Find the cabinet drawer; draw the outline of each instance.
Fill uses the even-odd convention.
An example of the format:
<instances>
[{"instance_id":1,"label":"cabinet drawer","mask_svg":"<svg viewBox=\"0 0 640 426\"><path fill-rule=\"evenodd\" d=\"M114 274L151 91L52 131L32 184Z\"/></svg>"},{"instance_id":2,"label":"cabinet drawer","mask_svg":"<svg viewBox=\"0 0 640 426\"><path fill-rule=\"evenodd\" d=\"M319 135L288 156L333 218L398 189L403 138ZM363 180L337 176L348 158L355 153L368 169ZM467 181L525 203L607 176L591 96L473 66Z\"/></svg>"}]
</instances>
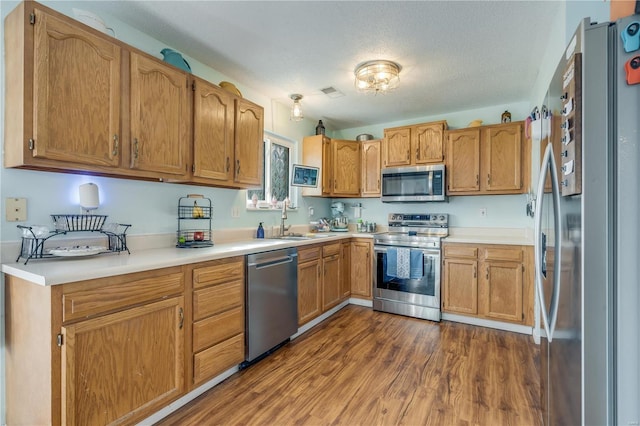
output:
<instances>
[{"instance_id":1,"label":"cabinet drawer","mask_svg":"<svg viewBox=\"0 0 640 426\"><path fill-rule=\"evenodd\" d=\"M311 247L302 249L298 249L298 263L301 263L307 261L318 259L320 257L321 245L316 245Z\"/></svg>"},{"instance_id":2,"label":"cabinet drawer","mask_svg":"<svg viewBox=\"0 0 640 426\"><path fill-rule=\"evenodd\" d=\"M242 333L194 355L194 382L195 384L211 378L231 367L240 363L244 360L244 333Z\"/></svg>"},{"instance_id":3,"label":"cabinet drawer","mask_svg":"<svg viewBox=\"0 0 640 426\"><path fill-rule=\"evenodd\" d=\"M462 257L475 258L477 257L478 249L477 247L470 245L444 245L444 257Z\"/></svg>"},{"instance_id":4,"label":"cabinet drawer","mask_svg":"<svg viewBox=\"0 0 640 426\"><path fill-rule=\"evenodd\" d=\"M243 304L244 298L244 281L234 281L197 290L193 292L193 312L194 320L198 320L214 314L220 313Z\"/></svg>"},{"instance_id":5,"label":"cabinet drawer","mask_svg":"<svg viewBox=\"0 0 640 426\"><path fill-rule=\"evenodd\" d=\"M244 331L244 313L242 307L239 307L197 322L193 326L193 347L194 353L207 347L218 343L235 335Z\"/></svg>"},{"instance_id":6,"label":"cabinet drawer","mask_svg":"<svg viewBox=\"0 0 640 426\"><path fill-rule=\"evenodd\" d=\"M63 322L91 317L160 298L164 296L181 293L184 289L184 273L181 267L175 267L99 279L95 280L64 285L62 298L63 310Z\"/></svg>"},{"instance_id":7,"label":"cabinet drawer","mask_svg":"<svg viewBox=\"0 0 640 426\"><path fill-rule=\"evenodd\" d=\"M523 250L519 247L491 247L482 249L483 253L483 258L486 260L496 260L509 261L522 262L523 256Z\"/></svg>"},{"instance_id":8,"label":"cabinet drawer","mask_svg":"<svg viewBox=\"0 0 640 426\"><path fill-rule=\"evenodd\" d=\"M213 261L209 263L210 266L201 267L193 270L193 284L194 288L198 288L224 282L239 280L244 281L244 257L236 257L229 259L224 259Z\"/></svg>"},{"instance_id":9,"label":"cabinet drawer","mask_svg":"<svg viewBox=\"0 0 640 426\"><path fill-rule=\"evenodd\" d=\"M332 255L338 254L340 253L341 243L336 243L323 245L323 257L331 256Z\"/></svg>"}]
</instances>

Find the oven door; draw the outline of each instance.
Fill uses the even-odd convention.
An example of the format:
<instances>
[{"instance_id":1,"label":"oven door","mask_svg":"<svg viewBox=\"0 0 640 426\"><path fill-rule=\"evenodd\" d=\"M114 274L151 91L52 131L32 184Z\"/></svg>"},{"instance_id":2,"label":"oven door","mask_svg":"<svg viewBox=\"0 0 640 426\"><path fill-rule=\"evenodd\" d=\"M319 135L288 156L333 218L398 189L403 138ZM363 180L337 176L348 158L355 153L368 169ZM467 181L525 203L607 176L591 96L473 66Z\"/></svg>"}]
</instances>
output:
<instances>
[{"instance_id":1,"label":"oven door","mask_svg":"<svg viewBox=\"0 0 640 426\"><path fill-rule=\"evenodd\" d=\"M430 308L437 310L439 321L440 301L440 250L422 249L424 266L424 275L419 279L404 279L387 275L387 246L374 246L374 277L373 288L374 304L376 299L392 302Z\"/></svg>"}]
</instances>

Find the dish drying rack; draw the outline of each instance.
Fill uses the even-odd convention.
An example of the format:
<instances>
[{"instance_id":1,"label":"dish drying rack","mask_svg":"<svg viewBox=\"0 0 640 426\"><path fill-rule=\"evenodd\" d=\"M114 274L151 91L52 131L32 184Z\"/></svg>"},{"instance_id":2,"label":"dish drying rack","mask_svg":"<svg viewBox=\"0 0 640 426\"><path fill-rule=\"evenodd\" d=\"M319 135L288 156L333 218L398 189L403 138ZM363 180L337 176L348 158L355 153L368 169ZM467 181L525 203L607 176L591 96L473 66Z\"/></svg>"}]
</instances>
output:
<instances>
[{"instance_id":1,"label":"dish drying rack","mask_svg":"<svg viewBox=\"0 0 640 426\"><path fill-rule=\"evenodd\" d=\"M185 197L179 198L178 207L178 221L177 240L176 247L183 248L195 248L210 247L214 245L212 238L212 229L211 225L212 219L212 206L211 199L199 194L189 194Z\"/></svg>"},{"instance_id":2,"label":"dish drying rack","mask_svg":"<svg viewBox=\"0 0 640 426\"><path fill-rule=\"evenodd\" d=\"M111 224L107 230L104 226L107 216L103 215L73 214L56 214L51 216L53 220L55 229L45 236L37 235L32 226L16 225L23 233L20 252L16 262L23 258L25 266L30 259L53 258L60 257L45 251L44 246L46 241L53 237L64 235L70 232L98 232L107 236L108 244L105 250L97 254L119 252L125 251L130 254L126 240L126 233L131 224Z\"/></svg>"}]
</instances>

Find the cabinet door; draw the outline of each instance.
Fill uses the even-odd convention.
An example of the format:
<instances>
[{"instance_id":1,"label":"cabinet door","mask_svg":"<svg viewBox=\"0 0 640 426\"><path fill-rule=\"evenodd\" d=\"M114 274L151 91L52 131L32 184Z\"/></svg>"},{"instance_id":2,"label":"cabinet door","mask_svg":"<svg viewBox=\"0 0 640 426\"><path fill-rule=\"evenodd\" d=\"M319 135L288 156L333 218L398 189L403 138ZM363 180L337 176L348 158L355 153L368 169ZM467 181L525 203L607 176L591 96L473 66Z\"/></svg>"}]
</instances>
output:
<instances>
[{"instance_id":1,"label":"cabinet door","mask_svg":"<svg viewBox=\"0 0 640 426\"><path fill-rule=\"evenodd\" d=\"M222 182L231 182L233 177L234 149L234 124L235 99L229 92L202 80L196 79L194 85L193 159L194 163L193 175L198 178L210 179Z\"/></svg>"},{"instance_id":2,"label":"cabinet door","mask_svg":"<svg viewBox=\"0 0 640 426\"><path fill-rule=\"evenodd\" d=\"M73 425L132 423L158 410L183 393L185 388L184 365L183 297L176 297L63 327L62 364L62 424Z\"/></svg>"},{"instance_id":3,"label":"cabinet door","mask_svg":"<svg viewBox=\"0 0 640 426\"><path fill-rule=\"evenodd\" d=\"M351 244L351 291L352 295L362 296L366 298L371 298L372 292L372 281L371 277L372 271L372 261L371 259L372 243L368 241L353 241Z\"/></svg>"},{"instance_id":4,"label":"cabinet door","mask_svg":"<svg viewBox=\"0 0 640 426\"><path fill-rule=\"evenodd\" d=\"M404 128L386 129L384 130L383 167L394 167L410 165L411 163L411 127L402 127Z\"/></svg>"},{"instance_id":5,"label":"cabinet door","mask_svg":"<svg viewBox=\"0 0 640 426\"><path fill-rule=\"evenodd\" d=\"M522 264L515 262L484 262L482 266L483 272L483 276L481 280L479 292L480 314L490 319L505 320L520 323L524 321L523 308L523 279Z\"/></svg>"},{"instance_id":6,"label":"cabinet door","mask_svg":"<svg viewBox=\"0 0 640 426\"><path fill-rule=\"evenodd\" d=\"M323 196L327 196L333 194L333 161L332 163L333 156L331 139L322 136L322 152L321 173L321 177L322 185L321 192Z\"/></svg>"},{"instance_id":7,"label":"cabinet door","mask_svg":"<svg viewBox=\"0 0 640 426\"><path fill-rule=\"evenodd\" d=\"M121 49L112 43L37 9L34 39L33 99L34 103L34 146L32 152L33 157L93 166L116 167L120 165L120 102L121 90L120 81Z\"/></svg>"},{"instance_id":8,"label":"cabinet door","mask_svg":"<svg viewBox=\"0 0 640 426\"><path fill-rule=\"evenodd\" d=\"M447 312L477 315L478 311L477 289L478 285L477 276L477 260L473 259L465 259L452 258L444 260L443 304L443 311Z\"/></svg>"},{"instance_id":9,"label":"cabinet door","mask_svg":"<svg viewBox=\"0 0 640 426\"><path fill-rule=\"evenodd\" d=\"M477 129L465 129L465 130L449 132L447 139L446 169L447 193L475 191L479 191L480 187L479 177L480 171L480 131Z\"/></svg>"},{"instance_id":10,"label":"cabinet door","mask_svg":"<svg viewBox=\"0 0 640 426\"><path fill-rule=\"evenodd\" d=\"M131 75L130 96L131 120L130 126L131 150L131 168L155 173L172 178L186 178L187 172L188 125L190 121L188 104L187 77L186 73L164 64L161 61L132 52L130 60Z\"/></svg>"},{"instance_id":11,"label":"cabinet door","mask_svg":"<svg viewBox=\"0 0 640 426\"><path fill-rule=\"evenodd\" d=\"M340 263L340 254L338 253L322 259L323 266L322 289L322 310L323 312L337 305L341 301L342 293Z\"/></svg>"},{"instance_id":12,"label":"cabinet door","mask_svg":"<svg viewBox=\"0 0 640 426\"><path fill-rule=\"evenodd\" d=\"M236 99L235 144L235 183L245 186L260 186L263 178L264 126L264 113L263 108L251 102L244 99Z\"/></svg>"},{"instance_id":13,"label":"cabinet door","mask_svg":"<svg viewBox=\"0 0 640 426\"><path fill-rule=\"evenodd\" d=\"M481 178L485 191L512 191L519 192L522 188L522 126L519 124L512 124L495 127L490 127L484 130L483 139L483 156L482 171L483 175Z\"/></svg>"},{"instance_id":14,"label":"cabinet door","mask_svg":"<svg viewBox=\"0 0 640 426\"><path fill-rule=\"evenodd\" d=\"M316 259L298 265L298 324L302 325L321 314L322 310L321 305L321 263L320 259Z\"/></svg>"},{"instance_id":15,"label":"cabinet door","mask_svg":"<svg viewBox=\"0 0 640 426\"><path fill-rule=\"evenodd\" d=\"M362 158L361 162L362 172L362 184L361 197L379 197L381 194L381 187L380 183L381 175L381 140L374 140L372 141L367 141L362 143Z\"/></svg>"},{"instance_id":16,"label":"cabinet door","mask_svg":"<svg viewBox=\"0 0 640 426\"><path fill-rule=\"evenodd\" d=\"M361 159L360 144L354 141L340 140L332 140L333 147L332 151L333 187L333 195L350 196L358 197L360 192L360 167Z\"/></svg>"},{"instance_id":17,"label":"cabinet door","mask_svg":"<svg viewBox=\"0 0 640 426\"><path fill-rule=\"evenodd\" d=\"M341 291L343 300L349 297L351 293L351 278L350 274L351 268L351 258L350 254L351 250L351 242L343 242L341 245Z\"/></svg>"},{"instance_id":18,"label":"cabinet door","mask_svg":"<svg viewBox=\"0 0 640 426\"><path fill-rule=\"evenodd\" d=\"M443 161L444 153L444 123L436 123L434 124L429 124L414 126L411 132L411 141L415 157L414 164L440 163Z\"/></svg>"}]
</instances>

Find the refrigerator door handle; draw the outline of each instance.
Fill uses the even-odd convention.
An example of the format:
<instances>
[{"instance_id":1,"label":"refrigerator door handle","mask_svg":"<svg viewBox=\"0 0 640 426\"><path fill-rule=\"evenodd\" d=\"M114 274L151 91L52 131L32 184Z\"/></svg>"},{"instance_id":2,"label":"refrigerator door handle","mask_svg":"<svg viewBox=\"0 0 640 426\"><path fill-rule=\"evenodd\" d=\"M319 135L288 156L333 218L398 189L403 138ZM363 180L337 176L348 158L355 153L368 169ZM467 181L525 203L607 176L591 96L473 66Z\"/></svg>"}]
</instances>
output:
<instances>
[{"instance_id":1,"label":"refrigerator door handle","mask_svg":"<svg viewBox=\"0 0 640 426\"><path fill-rule=\"evenodd\" d=\"M560 191L558 184L556 165L552 145L548 144L545 151L540 170L537 191L539 201L534 216L534 251L536 291L542 314L542 321L548 341L551 342L557 318L560 287L561 259L560 240L561 240ZM543 240L542 223L542 216L545 180L546 180L546 170L550 171L551 176L554 211L554 238L555 242L554 265L554 272L550 312L546 307L542 277L546 269L543 263L543 256L546 264L546 245Z\"/></svg>"}]
</instances>

